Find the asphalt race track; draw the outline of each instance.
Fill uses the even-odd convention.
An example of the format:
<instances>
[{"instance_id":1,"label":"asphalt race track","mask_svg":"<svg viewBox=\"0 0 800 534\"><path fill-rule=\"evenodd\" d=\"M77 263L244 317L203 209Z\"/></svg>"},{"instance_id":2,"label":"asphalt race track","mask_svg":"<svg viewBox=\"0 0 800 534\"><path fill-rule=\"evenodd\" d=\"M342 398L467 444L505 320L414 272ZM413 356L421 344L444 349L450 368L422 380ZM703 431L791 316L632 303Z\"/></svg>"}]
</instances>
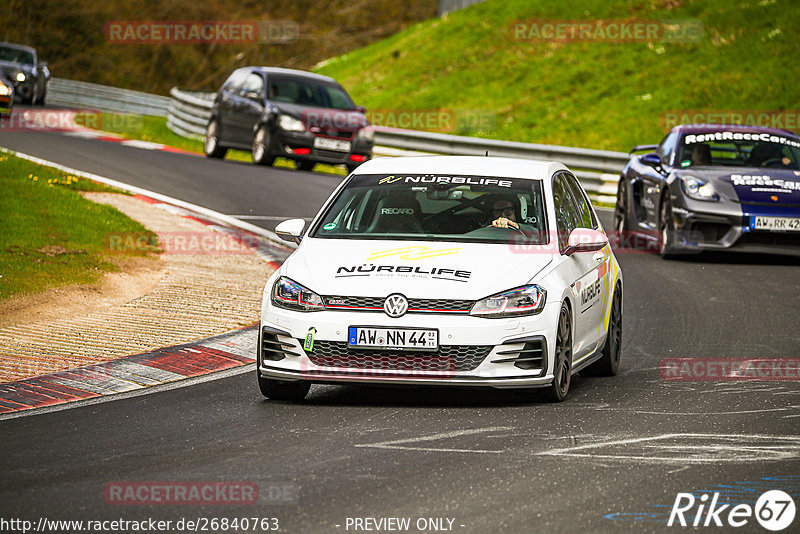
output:
<instances>
[{"instance_id":1,"label":"asphalt race track","mask_svg":"<svg viewBox=\"0 0 800 534\"><path fill-rule=\"evenodd\" d=\"M557 405L545 403L536 392L314 386L306 402L299 404L266 401L259 392L253 371L187 387L50 413L0 421L0 505L3 517L65 519L278 518L280 533L355 532L353 518L411 518L410 532L416 532L417 520L444 518L440 526L464 533L517 532L673 532L665 523L678 493L720 494L720 502L754 504L759 495L770 488L786 491L800 504L800 383L795 380L673 382L661 378L658 364L666 358L800 358L798 259L702 254L671 262L641 251L620 250L617 255L624 272L624 341L620 375L613 378L574 378L569 400ZM0 145L227 213L269 217L312 216L340 178L140 149L46 133L1 133ZM260 490L258 503L245 505L125 505L109 503L104 490L110 482L230 481L255 483ZM765 532L754 518L738 532ZM273 219L250 220L271 229Z\"/></svg>"},{"instance_id":2,"label":"asphalt race track","mask_svg":"<svg viewBox=\"0 0 800 534\"><path fill-rule=\"evenodd\" d=\"M35 156L70 167L117 180L230 215L257 215L275 217L313 217L317 209L341 180L341 176L317 173L308 173L287 169L258 167L246 162L212 160L200 156L138 149L110 142L105 142L42 131L27 131L5 132L0 129L0 146ZM245 219L251 223L272 229L276 220Z\"/></svg>"}]
</instances>

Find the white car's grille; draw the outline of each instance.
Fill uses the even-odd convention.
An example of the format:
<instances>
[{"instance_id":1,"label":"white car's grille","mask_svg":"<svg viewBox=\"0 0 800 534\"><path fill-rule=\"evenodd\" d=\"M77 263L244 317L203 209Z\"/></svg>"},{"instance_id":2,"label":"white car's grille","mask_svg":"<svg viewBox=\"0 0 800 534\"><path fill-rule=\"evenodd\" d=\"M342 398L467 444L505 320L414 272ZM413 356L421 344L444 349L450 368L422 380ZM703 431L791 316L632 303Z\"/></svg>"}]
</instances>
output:
<instances>
[{"instance_id":1,"label":"white car's grille","mask_svg":"<svg viewBox=\"0 0 800 534\"><path fill-rule=\"evenodd\" d=\"M386 370L408 372L423 371L446 372L471 371L477 368L491 351L494 346L488 345L442 345L434 352L360 350L348 349L348 342L316 341L312 351L305 354L316 365L326 367L337 367L376 370Z\"/></svg>"},{"instance_id":2,"label":"white car's grille","mask_svg":"<svg viewBox=\"0 0 800 534\"><path fill-rule=\"evenodd\" d=\"M408 298L408 313L434 313L457 314L468 314L475 302L468 300L446 299L428 299ZM348 311L382 311L385 298L381 297L326 296L322 298L326 309Z\"/></svg>"}]
</instances>

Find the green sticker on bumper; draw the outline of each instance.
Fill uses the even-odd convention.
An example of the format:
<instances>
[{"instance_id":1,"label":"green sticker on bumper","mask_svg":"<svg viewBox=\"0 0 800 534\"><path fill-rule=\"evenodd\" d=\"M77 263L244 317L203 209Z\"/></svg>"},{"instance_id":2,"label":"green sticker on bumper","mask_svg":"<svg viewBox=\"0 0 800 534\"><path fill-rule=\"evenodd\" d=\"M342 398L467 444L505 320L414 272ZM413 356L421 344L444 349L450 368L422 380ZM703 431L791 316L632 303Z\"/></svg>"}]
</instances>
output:
<instances>
[{"instance_id":1,"label":"green sticker on bumper","mask_svg":"<svg viewBox=\"0 0 800 534\"><path fill-rule=\"evenodd\" d=\"M308 331L306 336L305 341L303 348L306 352L312 352L314 343L314 338L316 331L315 327L311 327Z\"/></svg>"}]
</instances>

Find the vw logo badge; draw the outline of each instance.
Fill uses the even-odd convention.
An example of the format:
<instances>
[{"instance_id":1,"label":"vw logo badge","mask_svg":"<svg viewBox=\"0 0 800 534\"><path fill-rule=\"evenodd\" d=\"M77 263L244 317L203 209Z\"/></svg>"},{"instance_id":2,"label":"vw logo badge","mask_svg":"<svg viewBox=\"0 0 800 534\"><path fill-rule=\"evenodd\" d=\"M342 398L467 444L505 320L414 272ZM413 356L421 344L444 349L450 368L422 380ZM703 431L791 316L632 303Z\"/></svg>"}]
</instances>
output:
<instances>
[{"instance_id":1,"label":"vw logo badge","mask_svg":"<svg viewBox=\"0 0 800 534\"><path fill-rule=\"evenodd\" d=\"M384 311L389 317L396 318L403 316L408 311L408 302L405 296L398 294L392 294L385 299L384 304Z\"/></svg>"}]
</instances>

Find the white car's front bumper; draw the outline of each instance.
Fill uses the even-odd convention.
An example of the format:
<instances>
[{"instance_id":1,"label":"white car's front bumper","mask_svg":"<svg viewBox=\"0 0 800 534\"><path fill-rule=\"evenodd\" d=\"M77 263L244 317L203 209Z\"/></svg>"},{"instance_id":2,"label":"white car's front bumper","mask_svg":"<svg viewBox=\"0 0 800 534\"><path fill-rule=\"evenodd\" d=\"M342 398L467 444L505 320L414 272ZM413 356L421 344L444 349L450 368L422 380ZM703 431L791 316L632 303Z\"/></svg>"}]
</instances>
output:
<instances>
[{"instance_id":1,"label":"white car's front bumper","mask_svg":"<svg viewBox=\"0 0 800 534\"><path fill-rule=\"evenodd\" d=\"M281 380L304 380L317 383L353 382L364 383L475 386L505 388L546 386L553 380L552 358L555 342L554 334L560 308L559 302L547 304L541 314L518 318L490 319L461 315L410 313L394 320L381 312L324 311L303 313L277 308L266 302L263 309L259 340L258 366L261 376ZM387 351L347 348L348 326L369 326L403 328L434 328L439 330L439 350L435 352ZM315 329L313 349L308 352L302 348L311 328Z\"/></svg>"}]
</instances>

